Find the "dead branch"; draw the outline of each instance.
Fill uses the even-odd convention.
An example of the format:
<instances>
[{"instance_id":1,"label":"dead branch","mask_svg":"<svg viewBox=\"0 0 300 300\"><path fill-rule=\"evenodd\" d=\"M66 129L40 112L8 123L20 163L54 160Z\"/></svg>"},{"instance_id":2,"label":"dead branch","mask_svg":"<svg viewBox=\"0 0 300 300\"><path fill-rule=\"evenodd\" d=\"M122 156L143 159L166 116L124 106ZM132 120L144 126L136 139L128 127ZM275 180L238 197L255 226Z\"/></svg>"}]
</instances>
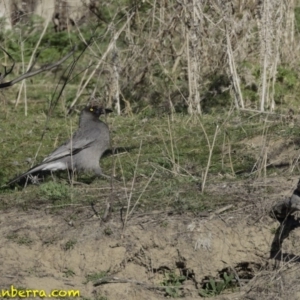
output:
<instances>
[{"instance_id":1,"label":"dead branch","mask_svg":"<svg viewBox=\"0 0 300 300\"><path fill-rule=\"evenodd\" d=\"M1 72L0 75L0 82L2 82L5 77L11 73L15 65L15 61L11 55L3 48L0 45L0 49L13 61L13 63L10 69L9 70L8 72L6 66L4 66L4 74L3 76Z\"/></svg>"},{"instance_id":2,"label":"dead branch","mask_svg":"<svg viewBox=\"0 0 300 300\"><path fill-rule=\"evenodd\" d=\"M147 289L152 290L161 290L163 291L167 289L168 288L177 288L181 290L185 288L182 286L162 286L150 285L144 282L139 281L135 280L128 279L115 277L105 277L100 279L92 285L95 287L96 287L100 285L112 283L130 283L142 286Z\"/></svg>"},{"instance_id":3,"label":"dead branch","mask_svg":"<svg viewBox=\"0 0 300 300\"><path fill-rule=\"evenodd\" d=\"M11 86L20 81L24 80L24 79L32 77L42 72L50 70L58 66L68 59L75 52L77 48L76 44L70 52L61 59L53 64L42 66L40 69L31 71L36 62L36 58L31 67L26 72L20 76L13 80L8 82L0 83L0 89L2 89ZM7 75L11 73L14 67L15 63L14 59L13 59L10 54L1 47L2 50L8 55L11 60L13 60L13 64L9 71L6 70L6 66L5 69L5 73L2 77L0 72L0 79L4 79Z\"/></svg>"}]
</instances>

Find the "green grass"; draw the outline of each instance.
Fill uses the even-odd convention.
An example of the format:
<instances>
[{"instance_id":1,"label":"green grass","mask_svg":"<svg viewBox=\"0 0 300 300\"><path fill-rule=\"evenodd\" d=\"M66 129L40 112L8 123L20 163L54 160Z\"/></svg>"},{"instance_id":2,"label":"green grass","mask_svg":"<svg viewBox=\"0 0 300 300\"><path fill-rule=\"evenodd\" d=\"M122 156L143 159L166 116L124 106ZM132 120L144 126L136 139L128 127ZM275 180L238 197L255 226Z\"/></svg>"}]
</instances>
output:
<instances>
[{"instance_id":1,"label":"green grass","mask_svg":"<svg viewBox=\"0 0 300 300\"><path fill-rule=\"evenodd\" d=\"M173 272L169 271L164 273L164 278L162 282L161 281L161 285L166 287L165 292L165 296L167 297L176 298L180 298L184 296L181 290L180 289L186 279L186 277L182 275L179 275Z\"/></svg>"},{"instance_id":2,"label":"green grass","mask_svg":"<svg viewBox=\"0 0 300 300\"><path fill-rule=\"evenodd\" d=\"M31 238L26 235L22 236L21 236L16 233L11 233L6 236L7 239L12 241L18 244L19 245L23 245L28 246L32 244L33 242Z\"/></svg>"},{"instance_id":3,"label":"green grass","mask_svg":"<svg viewBox=\"0 0 300 300\"><path fill-rule=\"evenodd\" d=\"M100 279L105 278L108 274L108 272L104 271L100 271L102 272L94 273L86 275L86 279L85 284L87 284L89 282L93 282L93 283Z\"/></svg>"},{"instance_id":4,"label":"green grass","mask_svg":"<svg viewBox=\"0 0 300 300\"><path fill-rule=\"evenodd\" d=\"M201 192L202 175L207 165L209 150L205 136L200 125L201 121L211 144L217 122L221 127L213 151L211 164L208 173L207 185L224 180L237 180L251 176L250 172L256 160L254 151L245 151L246 141L263 134L264 122L257 116L232 114L224 125L220 115L206 115L193 119L183 114L176 114L171 117L165 114L155 115L145 120L143 115L121 116L111 114L106 121L111 130L112 146L118 149L117 155L105 155L100 162L105 174L109 175L116 174L111 186L110 180L100 178L79 186L70 186L67 174L54 178L50 176L39 186L29 186L25 189L15 187L15 189L1 189L1 208L15 206L25 210L38 204L60 209L72 206L84 206L97 203L100 215L104 210L106 201L113 193L119 195L114 200L114 208L117 212L122 207L126 207L131 192L131 208L138 201L134 211L174 210L180 213L187 211L198 212L215 208L234 201L224 195L212 194L209 189ZM28 170L37 152L36 162L39 162L56 147L66 140L77 127L78 113L66 117L63 104L59 104L52 114L43 139L41 137L45 126L47 110L44 103L31 101L28 107L28 116L24 117L24 111L9 104L3 105L0 110L1 118L4 122L0 126L2 133L2 142L0 146L0 156L2 162L1 185L17 174ZM276 120L267 124L268 128L268 137L277 138L296 138L300 128L297 124L292 129L282 122ZM230 142L233 170L239 173L234 177L231 170L229 155L223 152L224 141L227 146ZM85 183L88 176L81 175L77 180Z\"/></svg>"},{"instance_id":5,"label":"green grass","mask_svg":"<svg viewBox=\"0 0 300 300\"><path fill-rule=\"evenodd\" d=\"M72 239L73 240L68 240L65 244L63 248L65 251L71 250L74 249L75 246L77 242L76 240Z\"/></svg>"},{"instance_id":6,"label":"green grass","mask_svg":"<svg viewBox=\"0 0 300 300\"><path fill-rule=\"evenodd\" d=\"M162 25L156 17L150 22L155 11L151 3L144 3L138 6L131 27L138 52L133 52L126 34L122 33L116 42L120 63L125 68L120 74L120 88L123 96L130 103L134 116L110 114L107 119L112 135L112 146L119 150L115 156L107 155L100 160L105 175L115 175L113 182L102 178L93 180L84 174L77 179L88 185L70 186L67 175L63 174L54 178L50 176L41 186L28 186L24 191L20 188L0 190L0 209L6 209L12 206L25 209L39 205L51 207L53 213L62 208L75 207L84 207L93 203L98 204L99 214L104 211L107 199L113 199L115 212L125 206L129 200L136 211L168 210L197 212L218 207L234 200L213 192L208 187L219 181L239 180L253 176L251 172L257 161L258 149L249 150L247 142L266 133L269 139L298 139L299 125L296 121L292 129L280 119L270 116L266 123L266 115L245 112L228 114L232 100L229 92L211 93L229 85L228 76L221 73L209 74L206 84L200 87L200 94L205 96L201 104L204 112L211 112L200 117L192 117L186 114L186 103L184 99L188 97L188 85L185 59L180 61L176 72L171 70L176 62L169 58L169 50L158 47L151 61L147 53L153 53L151 42L142 52L138 48L151 38L150 31L156 36ZM26 80L26 94L22 91L19 104L14 106L20 87L20 83L3 90L0 111L0 130L1 134L0 153L1 164L0 185L37 163L72 135L77 128L79 108L68 117L67 108L78 92L78 86L87 70L89 75L111 42L113 31L108 30L113 21L116 32L127 20L125 13L133 4L128 0L110 3L100 10L105 22L90 19L90 23L79 28L86 41L93 36L94 43L79 60L57 105L46 123L50 104L56 98L61 87L61 79L66 77L65 71L71 62L71 58L58 68ZM41 18L32 15L27 26L17 25L15 29L0 34L0 41L17 62L15 68L5 81L15 78L22 73L22 56L26 67L42 31ZM35 68L61 58L74 44L78 44L77 56L83 48L77 29L56 33L50 25L38 49L40 53ZM291 96L294 101L299 87L296 66L281 65L278 69L276 84L276 99L280 112L290 108L290 104L298 103L283 101ZM80 100L83 105L95 86L102 100L110 80L108 65L112 63L112 57L107 57L99 70L104 73L93 77ZM245 61L238 67L247 69L257 81L253 86L241 80L244 97L254 103L258 98L257 86L260 73L259 64L251 61ZM201 189L204 174L207 167L210 148L217 124L221 127L213 149L204 193ZM170 40L164 40L162 45L181 47L183 37L179 36ZM168 114L167 98L172 100L177 112L173 115ZM8 66L12 63L2 51L1 63ZM20 46L23 42L24 50L23 57ZM25 117L25 99L28 111ZM130 55L136 58L134 62L130 60ZM299 10L295 9L298 21ZM209 143L206 138L202 126L206 132Z\"/></svg>"}]
</instances>

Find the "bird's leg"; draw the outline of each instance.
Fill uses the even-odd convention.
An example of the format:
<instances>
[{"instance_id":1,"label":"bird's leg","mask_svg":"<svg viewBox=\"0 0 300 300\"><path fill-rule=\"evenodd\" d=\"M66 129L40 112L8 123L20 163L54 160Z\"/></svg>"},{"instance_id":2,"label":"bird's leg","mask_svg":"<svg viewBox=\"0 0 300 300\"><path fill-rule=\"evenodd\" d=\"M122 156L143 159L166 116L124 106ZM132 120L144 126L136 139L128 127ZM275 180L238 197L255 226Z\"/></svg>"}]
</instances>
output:
<instances>
[{"instance_id":1,"label":"bird's leg","mask_svg":"<svg viewBox=\"0 0 300 300\"><path fill-rule=\"evenodd\" d=\"M100 167L96 169L94 169L95 176L98 177L103 177L107 179L111 179L111 176L106 175L103 173L101 168Z\"/></svg>"},{"instance_id":2,"label":"bird's leg","mask_svg":"<svg viewBox=\"0 0 300 300\"><path fill-rule=\"evenodd\" d=\"M100 175L96 175L102 177L103 177L107 179L111 179L111 176L106 175L103 173Z\"/></svg>"},{"instance_id":3,"label":"bird's leg","mask_svg":"<svg viewBox=\"0 0 300 300\"><path fill-rule=\"evenodd\" d=\"M78 175L75 169L73 170L68 170L68 174L70 185L85 185L84 183L80 182L77 181L77 175Z\"/></svg>"},{"instance_id":4,"label":"bird's leg","mask_svg":"<svg viewBox=\"0 0 300 300\"><path fill-rule=\"evenodd\" d=\"M71 185L75 183L76 183L77 178L77 174L75 169L68 169L68 175L69 181Z\"/></svg>"},{"instance_id":5,"label":"bird's leg","mask_svg":"<svg viewBox=\"0 0 300 300\"><path fill-rule=\"evenodd\" d=\"M55 182L55 177L52 171L50 171L51 175L53 181Z\"/></svg>"}]
</instances>

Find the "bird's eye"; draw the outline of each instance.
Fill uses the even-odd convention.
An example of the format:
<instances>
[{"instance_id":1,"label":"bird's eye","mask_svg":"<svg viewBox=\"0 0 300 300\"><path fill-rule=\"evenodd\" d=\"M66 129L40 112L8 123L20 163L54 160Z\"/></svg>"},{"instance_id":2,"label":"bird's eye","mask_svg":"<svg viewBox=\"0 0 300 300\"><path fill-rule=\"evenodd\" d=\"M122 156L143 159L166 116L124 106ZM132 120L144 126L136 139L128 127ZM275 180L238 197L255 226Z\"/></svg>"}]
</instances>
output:
<instances>
[{"instance_id":1,"label":"bird's eye","mask_svg":"<svg viewBox=\"0 0 300 300\"><path fill-rule=\"evenodd\" d=\"M93 111L95 110L92 108L90 108L91 113Z\"/></svg>"}]
</instances>

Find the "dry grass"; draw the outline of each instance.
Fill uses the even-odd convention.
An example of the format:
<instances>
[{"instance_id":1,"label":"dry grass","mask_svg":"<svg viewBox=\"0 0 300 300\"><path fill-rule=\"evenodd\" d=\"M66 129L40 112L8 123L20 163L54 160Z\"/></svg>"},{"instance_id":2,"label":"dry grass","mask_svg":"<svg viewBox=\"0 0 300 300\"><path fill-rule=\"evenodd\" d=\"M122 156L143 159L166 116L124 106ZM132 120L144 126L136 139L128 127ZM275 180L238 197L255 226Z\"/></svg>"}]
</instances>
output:
<instances>
[{"instance_id":1,"label":"dry grass","mask_svg":"<svg viewBox=\"0 0 300 300\"><path fill-rule=\"evenodd\" d=\"M109 12L95 27L98 20L94 15L88 24L71 29L67 34L59 33L61 38L67 38L69 44L82 42L87 47L77 51L72 63L68 62L52 73L46 73L29 82L1 91L1 133L0 156L2 163L0 182L4 183L16 174L25 171L34 161L39 161L67 138L76 125L81 103L85 103L89 95L99 96L109 106L116 109L106 120L111 130L114 155L108 154L100 162L105 173L112 176L112 180L100 179L93 180L85 174L78 178L83 185L69 185L68 176L49 178L39 186L1 190L1 208L23 210L41 207L55 215L66 215L70 224L83 212L90 208L100 221L109 221L108 215L122 222L122 236L124 238L133 218L149 214L161 229L165 226L164 220L157 222L156 216L158 211L168 220L168 215L196 217L211 214L211 219L218 218L224 206L234 211L232 228L239 227L240 221L263 222L259 229L267 231L270 221L266 221L269 205L263 201L271 197L274 202L282 190L289 190L286 182L271 182L280 175L287 178L299 176L299 138L300 120L296 94L299 88L299 51L290 51L299 48L299 38L293 27L296 2L287 3L266 1L264 6L258 6L256 1L232 1L225 4L221 1L143 1L137 6L123 2L125 6L116 7L113 1L108 1L103 9ZM294 273L290 278L290 286L279 275L289 267L270 271L264 266L263 270L256 270L254 276L242 290L248 295L263 293L264 299L282 299L297 278ZM40 30L39 40L28 44L33 34L21 28L20 49L14 50L8 34L5 42L19 59L13 77L30 67L37 46L45 47L44 35L51 42L57 37L47 26ZM50 48L48 54L57 53L57 45ZM224 219L220 216L220 223L228 224L232 219ZM69 108L74 106L74 113L68 116ZM215 232L223 232L219 223ZM3 56L1 61L7 63L7 57ZM258 238L261 231L256 231Z\"/></svg>"}]
</instances>

